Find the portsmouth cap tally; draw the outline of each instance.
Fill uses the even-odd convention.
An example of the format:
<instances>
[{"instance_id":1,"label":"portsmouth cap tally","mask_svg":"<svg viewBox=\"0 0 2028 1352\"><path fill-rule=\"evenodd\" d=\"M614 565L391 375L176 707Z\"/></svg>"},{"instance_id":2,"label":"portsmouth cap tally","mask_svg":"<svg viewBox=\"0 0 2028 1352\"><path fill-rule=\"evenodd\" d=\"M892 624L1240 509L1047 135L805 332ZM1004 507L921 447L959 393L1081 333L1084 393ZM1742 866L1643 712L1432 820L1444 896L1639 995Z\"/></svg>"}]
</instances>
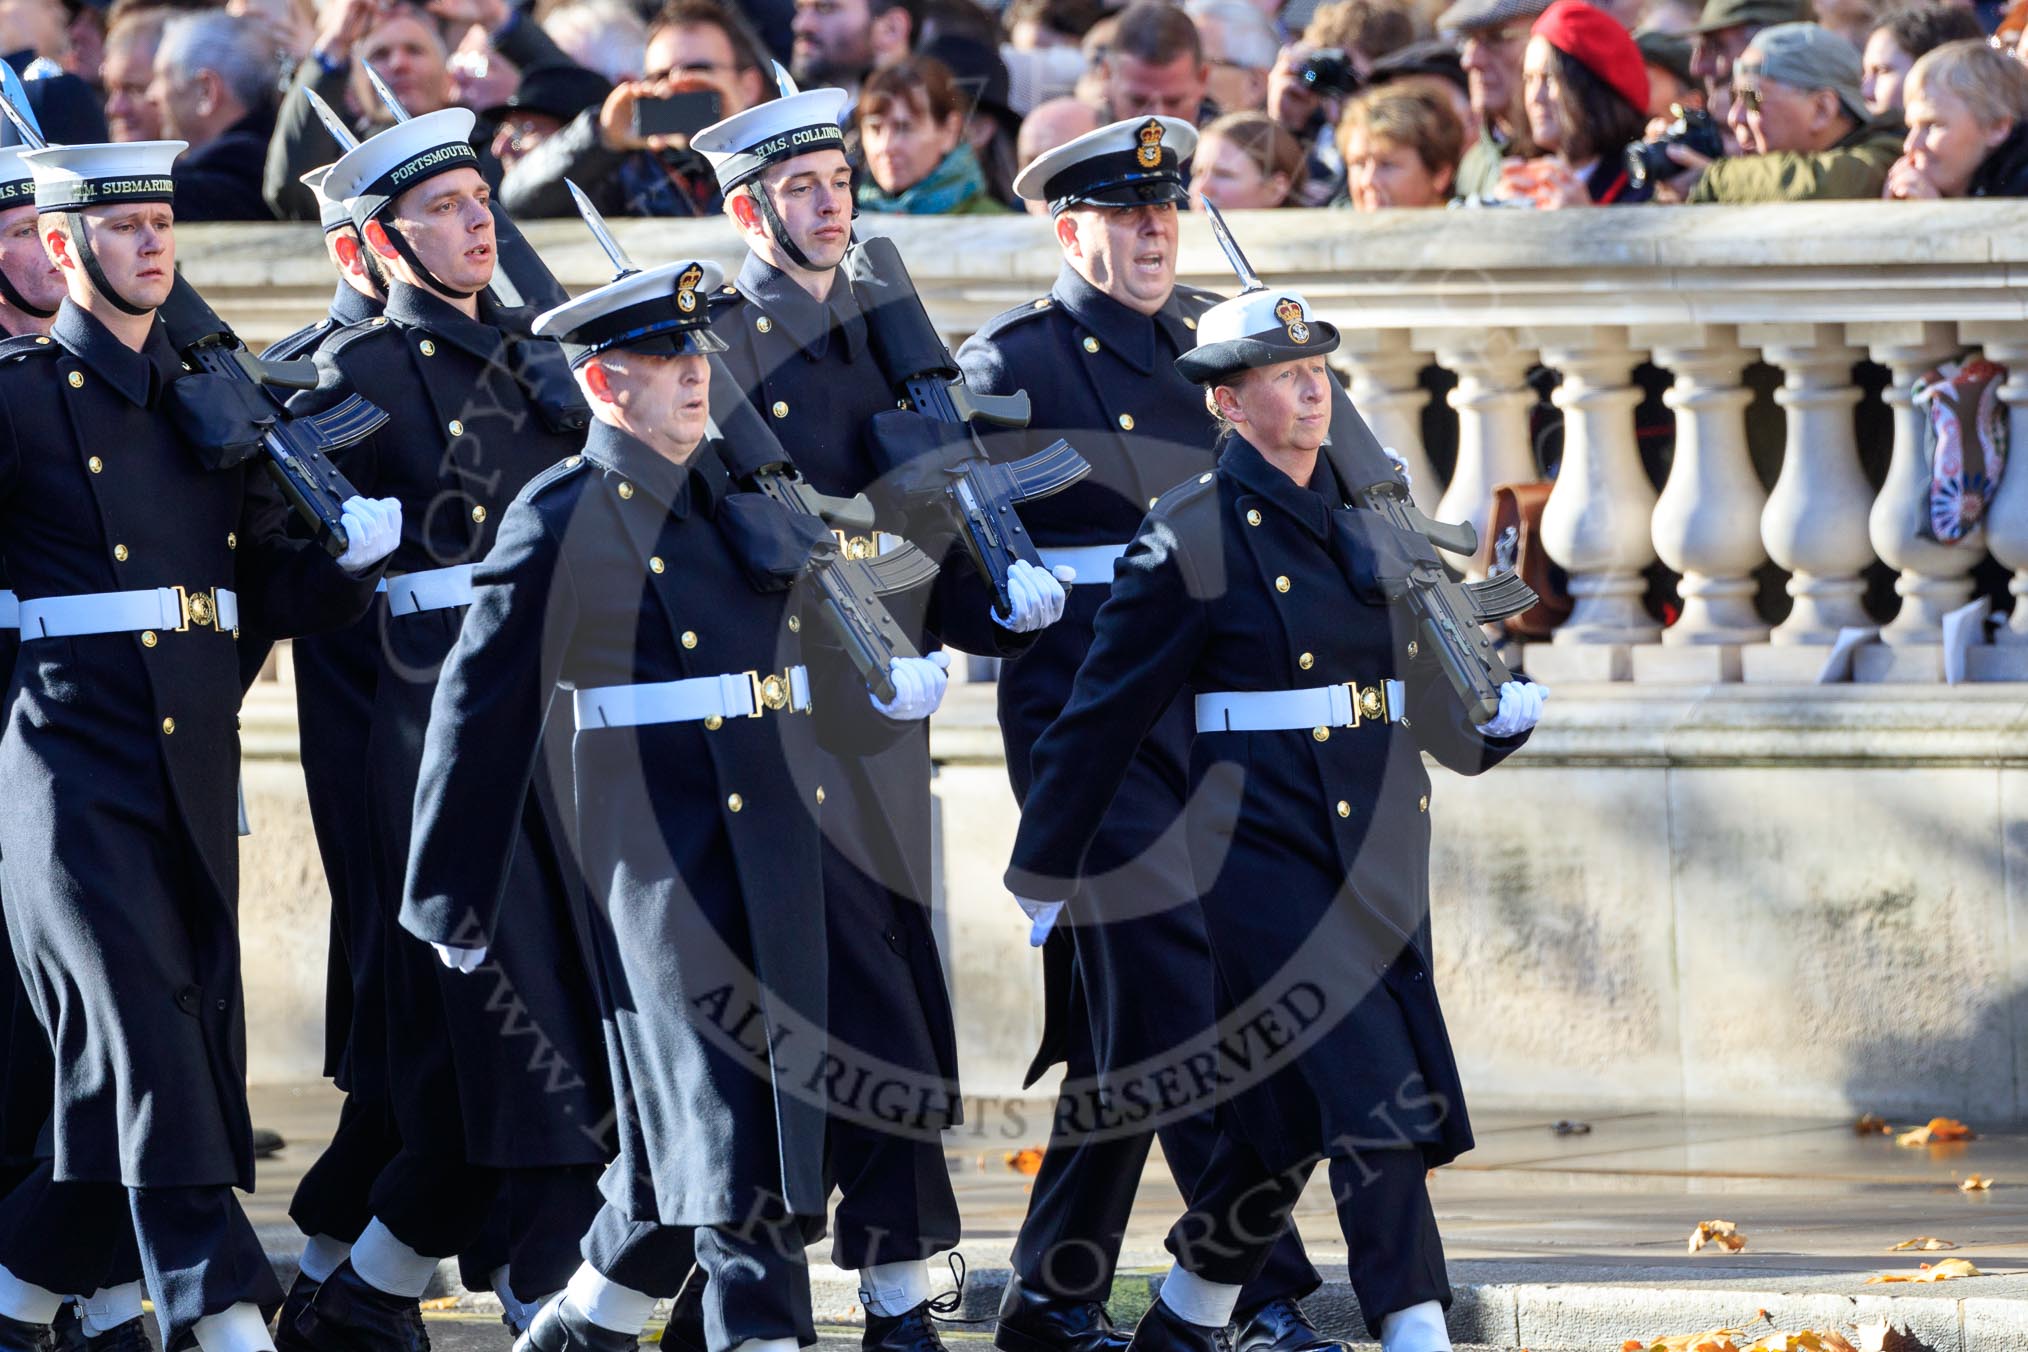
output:
<instances>
[{"instance_id":1,"label":"portsmouth cap tally","mask_svg":"<svg viewBox=\"0 0 2028 1352\"><path fill-rule=\"evenodd\" d=\"M353 225L350 213L342 200L329 197L324 190L325 181L334 165L325 165L311 170L300 176L299 181L310 190L317 203L321 227L326 234Z\"/></svg>"},{"instance_id":2,"label":"portsmouth cap tally","mask_svg":"<svg viewBox=\"0 0 2028 1352\"><path fill-rule=\"evenodd\" d=\"M1114 122L1078 137L1038 157L1019 173L1012 188L1022 199L1048 203L1054 215L1074 205L1122 206L1185 202L1189 196L1181 165L1191 157L1198 139L1196 129L1183 120L1167 117L1148 117Z\"/></svg>"},{"instance_id":3,"label":"portsmouth cap tally","mask_svg":"<svg viewBox=\"0 0 2028 1352\"><path fill-rule=\"evenodd\" d=\"M470 109L452 108L429 113L398 123L364 140L333 164L324 180L323 194L345 203L355 224L363 228L366 221L380 215L400 194L438 175L462 168L479 168L479 160L469 141L477 117Z\"/></svg>"},{"instance_id":4,"label":"portsmouth cap tally","mask_svg":"<svg viewBox=\"0 0 2028 1352\"><path fill-rule=\"evenodd\" d=\"M1178 357L1174 365L1180 374L1195 383L1212 383L1243 370L1329 353L1337 349L1341 337L1335 325L1313 318L1309 306L1299 292L1270 288L1247 292L1209 308L1199 319L1196 348Z\"/></svg>"},{"instance_id":5,"label":"portsmouth cap tally","mask_svg":"<svg viewBox=\"0 0 2028 1352\"><path fill-rule=\"evenodd\" d=\"M34 196L33 178L28 164L22 160L23 146L13 145L0 148L0 211L32 203Z\"/></svg>"},{"instance_id":6,"label":"portsmouth cap tally","mask_svg":"<svg viewBox=\"0 0 2028 1352\"><path fill-rule=\"evenodd\" d=\"M699 355L723 351L727 345L710 331L708 298L723 282L723 270L709 261L683 261L630 273L541 314L532 328L535 336L558 339L575 366L613 347L654 354Z\"/></svg>"},{"instance_id":7,"label":"portsmouth cap tally","mask_svg":"<svg viewBox=\"0 0 2028 1352\"><path fill-rule=\"evenodd\" d=\"M39 213L64 212L113 203L174 201L171 165L188 144L180 139L115 143L59 145L19 152L33 176L35 204Z\"/></svg>"},{"instance_id":8,"label":"portsmouth cap tally","mask_svg":"<svg viewBox=\"0 0 2028 1352\"><path fill-rule=\"evenodd\" d=\"M727 194L774 164L829 147L844 152L846 139L840 121L848 99L847 92L834 87L805 91L763 103L701 129L691 137L690 147L705 156L712 166L722 193Z\"/></svg>"}]
</instances>

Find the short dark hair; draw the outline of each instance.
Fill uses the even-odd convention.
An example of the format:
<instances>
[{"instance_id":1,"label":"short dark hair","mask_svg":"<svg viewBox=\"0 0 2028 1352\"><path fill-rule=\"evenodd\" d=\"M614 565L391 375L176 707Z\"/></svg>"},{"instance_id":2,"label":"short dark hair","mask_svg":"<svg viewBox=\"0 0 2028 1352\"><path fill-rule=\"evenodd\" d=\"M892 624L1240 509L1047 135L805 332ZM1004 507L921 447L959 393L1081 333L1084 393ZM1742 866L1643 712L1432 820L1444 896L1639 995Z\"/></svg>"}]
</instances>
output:
<instances>
[{"instance_id":1,"label":"short dark hair","mask_svg":"<svg viewBox=\"0 0 2028 1352\"><path fill-rule=\"evenodd\" d=\"M902 9L910 19L909 40L912 45L920 34L923 26L924 8L922 0L868 0L868 11L870 19L877 19L896 9Z\"/></svg>"},{"instance_id":2,"label":"short dark hair","mask_svg":"<svg viewBox=\"0 0 2028 1352\"><path fill-rule=\"evenodd\" d=\"M1566 162L1579 163L1601 157L1617 157L1626 145L1640 138L1646 122L1646 111L1631 104L1625 97L1576 59L1552 45L1548 53L1550 68L1564 94L1558 112L1565 140L1559 150Z\"/></svg>"},{"instance_id":3,"label":"short dark hair","mask_svg":"<svg viewBox=\"0 0 2028 1352\"><path fill-rule=\"evenodd\" d=\"M1018 23L1031 20L1040 27L1074 40L1081 39L1107 11L1103 0L1012 0L1002 16L1006 31L1010 34Z\"/></svg>"},{"instance_id":4,"label":"short dark hair","mask_svg":"<svg viewBox=\"0 0 2028 1352\"><path fill-rule=\"evenodd\" d=\"M1874 31L1887 30L1898 48L1913 61L1947 42L1969 39L1981 39L1986 35L1972 9L1949 3L1921 3L1897 8L1881 16L1874 25Z\"/></svg>"},{"instance_id":5,"label":"short dark hair","mask_svg":"<svg viewBox=\"0 0 2028 1352\"><path fill-rule=\"evenodd\" d=\"M1203 60L1202 43L1194 23L1183 9L1167 0L1136 0L1120 13L1108 49L1108 57L1129 56L1148 65L1166 66L1187 55L1200 64Z\"/></svg>"},{"instance_id":6,"label":"short dark hair","mask_svg":"<svg viewBox=\"0 0 2028 1352\"><path fill-rule=\"evenodd\" d=\"M763 65L762 44L741 16L714 0L667 0L648 25L648 36L651 40L658 32L674 28L716 27L724 34L731 48L736 69L740 71L761 69Z\"/></svg>"}]
</instances>

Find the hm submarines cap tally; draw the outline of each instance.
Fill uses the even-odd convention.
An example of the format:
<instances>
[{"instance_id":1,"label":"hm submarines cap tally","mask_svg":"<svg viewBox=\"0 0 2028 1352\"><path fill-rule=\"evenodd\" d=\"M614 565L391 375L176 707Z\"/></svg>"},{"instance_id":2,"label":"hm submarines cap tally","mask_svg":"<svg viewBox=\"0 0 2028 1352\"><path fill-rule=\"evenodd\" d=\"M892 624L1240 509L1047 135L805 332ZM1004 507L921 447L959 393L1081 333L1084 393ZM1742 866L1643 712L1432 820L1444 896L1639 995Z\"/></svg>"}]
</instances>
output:
<instances>
[{"instance_id":1,"label":"hm submarines cap tally","mask_svg":"<svg viewBox=\"0 0 2028 1352\"><path fill-rule=\"evenodd\" d=\"M469 141L477 116L469 109L449 108L415 117L368 137L333 164L323 182L323 195L344 202L358 228L385 211L402 193L438 175L461 168L479 168L479 160Z\"/></svg>"},{"instance_id":2,"label":"hm submarines cap tally","mask_svg":"<svg viewBox=\"0 0 2028 1352\"><path fill-rule=\"evenodd\" d=\"M843 90L825 87L788 95L750 108L704 128L692 136L690 145L711 163L722 193L727 195L775 163L827 148L845 149L844 133L839 121L849 96Z\"/></svg>"},{"instance_id":3,"label":"hm submarines cap tally","mask_svg":"<svg viewBox=\"0 0 2028 1352\"><path fill-rule=\"evenodd\" d=\"M1214 306L1199 317L1197 347L1177 358L1174 366L1185 378L1200 384L1217 383L1240 371L1329 353L1337 349L1341 337L1335 326L1312 317L1308 305L1299 292L1272 288L1250 291Z\"/></svg>"},{"instance_id":4,"label":"hm submarines cap tally","mask_svg":"<svg viewBox=\"0 0 2028 1352\"><path fill-rule=\"evenodd\" d=\"M702 355L725 350L727 344L710 332L707 298L723 283L723 271L716 263L686 260L627 274L541 314L533 326L535 336L558 339L575 367L611 348L661 355Z\"/></svg>"},{"instance_id":5,"label":"hm submarines cap tally","mask_svg":"<svg viewBox=\"0 0 2028 1352\"><path fill-rule=\"evenodd\" d=\"M1013 183L1013 191L1025 200L1047 202L1053 215L1076 205L1121 206L1186 202L1189 192L1180 166L1193 155L1198 138L1195 128L1182 120L1164 116L1120 120L1074 139L1042 155L1022 170Z\"/></svg>"},{"instance_id":6,"label":"hm submarines cap tally","mask_svg":"<svg viewBox=\"0 0 2028 1352\"><path fill-rule=\"evenodd\" d=\"M171 165L188 144L180 139L116 143L57 145L19 152L33 177L35 204L39 213L67 212L117 203L174 201Z\"/></svg>"}]
</instances>

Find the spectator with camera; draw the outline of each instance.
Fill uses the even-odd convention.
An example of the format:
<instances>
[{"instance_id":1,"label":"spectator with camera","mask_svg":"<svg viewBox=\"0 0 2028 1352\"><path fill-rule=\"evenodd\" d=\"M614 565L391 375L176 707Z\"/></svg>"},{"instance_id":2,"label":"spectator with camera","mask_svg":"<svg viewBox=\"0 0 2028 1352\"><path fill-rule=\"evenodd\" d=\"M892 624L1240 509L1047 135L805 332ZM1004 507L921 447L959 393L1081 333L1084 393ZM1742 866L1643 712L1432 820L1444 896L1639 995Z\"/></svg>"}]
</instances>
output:
<instances>
[{"instance_id":1,"label":"spectator with camera","mask_svg":"<svg viewBox=\"0 0 2028 1352\"><path fill-rule=\"evenodd\" d=\"M1977 18L1972 10L1946 0L1929 0L1885 13L1867 37L1863 46L1861 91L1869 114L1876 118L1902 113L1904 82L1916 60L1946 43L1984 38Z\"/></svg>"},{"instance_id":2,"label":"spectator with camera","mask_svg":"<svg viewBox=\"0 0 2028 1352\"><path fill-rule=\"evenodd\" d=\"M1438 18L1439 30L1456 35L1465 68L1476 125L1458 169L1456 195L1469 200L1491 198L1498 190L1502 162L1510 157L1532 158L1536 152L1524 103L1523 62L1531 24L1548 6L1548 0L1458 0Z\"/></svg>"},{"instance_id":3,"label":"spectator with camera","mask_svg":"<svg viewBox=\"0 0 2028 1352\"><path fill-rule=\"evenodd\" d=\"M1900 199L2028 196L2028 67L1977 38L1941 44L1913 63L1904 86L1908 131L1903 154L1889 170L1884 195Z\"/></svg>"},{"instance_id":4,"label":"spectator with camera","mask_svg":"<svg viewBox=\"0 0 2028 1352\"><path fill-rule=\"evenodd\" d=\"M1347 198L1344 204L1365 212L1387 209L1443 207L1449 200L1465 142L1465 129L1447 100L1429 89L1396 89L1383 86L1363 93L1348 104L1338 133L1347 171Z\"/></svg>"},{"instance_id":5,"label":"spectator with camera","mask_svg":"<svg viewBox=\"0 0 2028 1352\"><path fill-rule=\"evenodd\" d=\"M1763 29L1782 24L1809 20L1811 0L1707 0L1693 29L1692 73L1704 83L1706 109L1722 131L1725 155L1737 155L1741 149L1730 116L1732 96L1732 67L1753 40Z\"/></svg>"},{"instance_id":6,"label":"spectator with camera","mask_svg":"<svg viewBox=\"0 0 2028 1352\"><path fill-rule=\"evenodd\" d=\"M1745 154L1712 162L1684 147L1671 147L1670 156L1690 170L1670 183L1679 192L1687 179L1695 182L1686 195L1690 203L1743 203L1870 198L1880 196L1889 168L1900 153L1904 134L1898 120L1869 121L1860 87L1859 57L1848 41L1812 22L1775 25L1757 35L1733 67L1733 122Z\"/></svg>"},{"instance_id":7,"label":"spectator with camera","mask_svg":"<svg viewBox=\"0 0 2028 1352\"><path fill-rule=\"evenodd\" d=\"M585 110L516 163L502 178L499 194L502 207L515 218L576 216L566 179L575 183L609 215L710 218L722 208L717 182L709 163L689 146L690 133L765 100L773 91L772 79L764 72L758 43L746 26L714 0L669 0L650 26L645 77L615 86L599 106Z\"/></svg>"},{"instance_id":8,"label":"spectator with camera","mask_svg":"<svg viewBox=\"0 0 2028 1352\"><path fill-rule=\"evenodd\" d=\"M1546 155L1532 161L1510 160L1502 169L1499 196L1546 208L1639 203L1652 196L1651 183L1632 179L1624 148L1638 141L1646 120L1649 85L1646 66L1631 34L1606 12L1582 0L1556 0L1534 23L1524 57L1524 102L1533 141Z\"/></svg>"},{"instance_id":9,"label":"spectator with camera","mask_svg":"<svg viewBox=\"0 0 2028 1352\"><path fill-rule=\"evenodd\" d=\"M915 215L1001 214L1010 210L991 196L981 164L965 135L966 105L949 69L935 58L917 55L876 71L863 83L853 117L866 169L856 188L856 202L861 211Z\"/></svg>"},{"instance_id":10,"label":"spectator with camera","mask_svg":"<svg viewBox=\"0 0 2028 1352\"><path fill-rule=\"evenodd\" d=\"M1290 204L1290 195L1303 166L1303 151L1293 136L1262 111L1227 113L1205 127L1191 162L1190 193L1197 210L1207 200L1222 211L1277 208Z\"/></svg>"},{"instance_id":11,"label":"spectator with camera","mask_svg":"<svg viewBox=\"0 0 2028 1352\"><path fill-rule=\"evenodd\" d=\"M1344 178L1336 131L1345 100L1360 88L1373 63L1407 46L1415 37L1414 20L1401 0L1334 0L1317 8L1299 40L1282 48L1269 75L1267 110L1278 123L1296 137L1305 150L1304 172L1293 192L1292 205L1322 206L1342 196Z\"/></svg>"}]
</instances>

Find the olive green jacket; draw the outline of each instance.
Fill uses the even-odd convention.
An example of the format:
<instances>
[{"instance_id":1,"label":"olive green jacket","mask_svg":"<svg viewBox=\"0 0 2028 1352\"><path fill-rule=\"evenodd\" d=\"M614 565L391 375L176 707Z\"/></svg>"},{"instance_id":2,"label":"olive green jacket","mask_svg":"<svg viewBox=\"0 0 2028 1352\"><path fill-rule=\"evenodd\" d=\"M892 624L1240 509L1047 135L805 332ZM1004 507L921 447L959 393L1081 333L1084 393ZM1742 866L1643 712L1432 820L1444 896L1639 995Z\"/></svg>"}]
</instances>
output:
<instances>
[{"instance_id":1,"label":"olive green jacket","mask_svg":"<svg viewBox=\"0 0 2028 1352\"><path fill-rule=\"evenodd\" d=\"M1689 203L1736 204L1878 198L1882 193L1889 168L1901 154L1906 131L1898 118L1858 125L1832 148L1816 153L1786 152L1743 156L1716 161L1706 169L1688 198Z\"/></svg>"}]
</instances>

